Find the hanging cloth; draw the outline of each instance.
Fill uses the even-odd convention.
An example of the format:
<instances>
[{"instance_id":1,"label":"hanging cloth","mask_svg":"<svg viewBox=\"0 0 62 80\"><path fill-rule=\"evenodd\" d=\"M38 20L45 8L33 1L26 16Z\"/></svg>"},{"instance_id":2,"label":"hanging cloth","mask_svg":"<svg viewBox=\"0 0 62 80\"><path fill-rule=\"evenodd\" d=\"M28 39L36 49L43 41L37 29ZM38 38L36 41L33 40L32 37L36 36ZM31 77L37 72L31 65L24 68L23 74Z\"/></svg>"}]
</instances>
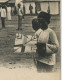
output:
<instances>
[{"instance_id":1,"label":"hanging cloth","mask_svg":"<svg viewBox=\"0 0 62 80\"><path fill-rule=\"evenodd\" d=\"M11 7L7 7L7 19L10 20L11 20Z\"/></svg>"},{"instance_id":2,"label":"hanging cloth","mask_svg":"<svg viewBox=\"0 0 62 80\"><path fill-rule=\"evenodd\" d=\"M50 4L50 14L59 14L59 6L58 2L52 2L48 3Z\"/></svg>"},{"instance_id":3,"label":"hanging cloth","mask_svg":"<svg viewBox=\"0 0 62 80\"><path fill-rule=\"evenodd\" d=\"M48 2L42 2L41 4L40 2L41 7L41 11L47 12L48 8Z\"/></svg>"}]
</instances>

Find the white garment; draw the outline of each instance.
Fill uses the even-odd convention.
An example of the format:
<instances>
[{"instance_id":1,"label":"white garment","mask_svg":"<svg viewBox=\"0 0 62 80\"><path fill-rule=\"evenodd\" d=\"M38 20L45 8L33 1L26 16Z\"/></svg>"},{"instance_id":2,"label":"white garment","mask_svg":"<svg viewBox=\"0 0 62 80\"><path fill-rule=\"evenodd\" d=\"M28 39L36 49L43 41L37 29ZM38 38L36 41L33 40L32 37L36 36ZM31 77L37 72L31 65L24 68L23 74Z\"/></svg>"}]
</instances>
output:
<instances>
[{"instance_id":1,"label":"white garment","mask_svg":"<svg viewBox=\"0 0 62 80\"><path fill-rule=\"evenodd\" d=\"M41 11L47 12L48 8L48 2L42 2L44 3L40 3L41 7Z\"/></svg>"},{"instance_id":2,"label":"white garment","mask_svg":"<svg viewBox=\"0 0 62 80\"><path fill-rule=\"evenodd\" d=\"M46 43L46 53L51 55L47 56L46 56L40 59L39 60L39 61L49 65L55 65L56 61L56 54L54 54L58 52L56 51L59 46L59 45L56 34L55 33L52 29L49 28L43 31L42 29L40 29L35 33L35 37L39 38L38 39L38 42L41 43ZM50 40L50 44L49 42Z\"/></svg>"},{"instance_id":3,"label":"white garment","mask_svg":"<svg viewBox=\"0 0 62 80\"><path fill-rule=\"evenodd\" d=\"M49 5L48 2L43 2L39 4L41 5L41 11L47 12L48 8L48 4L50 8L50 14L59 14L59 3L57 2L49 2Z\"/></svg>"},{"instance_id":4,"label":"white garment","mask_svg":"<svg viewBox=\"0 0 62 80\"><path fill-rule=\"evenodd\" d=\"M47 43L49 38L49 34L48 30L44 30L44 31L41 29L40 29L34 34L37 36L39 44L40 43Z\"/></svg>"},{"instance_id":5,"label":"white garment","mask_svg":"<svg viewBox=\"0 0 62 80\"><path fill-rule=\"evenodd\" d=\"M15 0L15 6L16 6L22 1L24 0Z\"/></svg>"},{"instance_id":6,"label":"white garment","mask_svg":"<svg viewBox=\"0 0 62 80\"><path fill-rule=\"evenodd\" d=\"M7 19L10 20L11 20L11 7L7 7Z\"/></svg>"},{"instance_id":7,"label":"white garment","mask_svg":"<svg viewBox=\"0 0 62 80\"><path fill-rule=\"evenodd\" d=\"M22 16L23 14L22 8L19 8L18 13L19 16Z\"/></svg>"},{"instance_id":8,"label":"white garment","mask_svg":"<svg viewBox=\"0 0 62 80\"><path fill-rule=\"evenodd\" d=\"M59 14L59 3L57 2L52 2L48 3L50 4L50 14Z\"/></svg>"},{"instance_id":9,"label":"white garment","mask_svg":"<svg viewBox=\"0 0 62 80\"><path fill-rule=\"evenodd\" d=\"M3 9L1 9L1 17L4 17L5 19L6 15L6 11L3 7Z\"/></svg>"}]
</instances>

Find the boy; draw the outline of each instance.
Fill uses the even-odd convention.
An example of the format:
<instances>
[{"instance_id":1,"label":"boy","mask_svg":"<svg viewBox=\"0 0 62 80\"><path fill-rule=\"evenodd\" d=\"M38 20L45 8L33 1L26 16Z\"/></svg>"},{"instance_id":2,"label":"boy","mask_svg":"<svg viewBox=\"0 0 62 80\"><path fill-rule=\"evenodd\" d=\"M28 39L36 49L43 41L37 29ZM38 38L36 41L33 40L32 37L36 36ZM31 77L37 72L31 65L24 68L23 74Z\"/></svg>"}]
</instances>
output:
<instances>
[{"instance_id":1,"label":"boy","mask_svg":"<svg viewBox=\"0 0 62 80\"><path fill-rule=\"evenodd\" d=\"M58 50L59 45L57 37L55 33L52 29L48 28L48 24L50 23L50 19L51 17L49 13L44 12L40 12L38 15L37 21L35 21L33 20L32 24L34 29L36 30L35 34L35 36L37 39L37 69L40 70L40 69L48 71L52 70L52 67L55 65L56 61L55 63L56 59L56 54ZM34 21L36 24L38 21L38 26L40 26L36 29L36 25L34 25Z\"/></svg>"},{"instance_id":2,"label":"boy","mask_svg":"<svg viewBox=\"0 0 62 80\"><path fill-rule=\"evenodd\" d=\"M22 30L22 23L23 11L21 7L21 4L18 4L18 30Z\"/></svg>"}]
</instances>

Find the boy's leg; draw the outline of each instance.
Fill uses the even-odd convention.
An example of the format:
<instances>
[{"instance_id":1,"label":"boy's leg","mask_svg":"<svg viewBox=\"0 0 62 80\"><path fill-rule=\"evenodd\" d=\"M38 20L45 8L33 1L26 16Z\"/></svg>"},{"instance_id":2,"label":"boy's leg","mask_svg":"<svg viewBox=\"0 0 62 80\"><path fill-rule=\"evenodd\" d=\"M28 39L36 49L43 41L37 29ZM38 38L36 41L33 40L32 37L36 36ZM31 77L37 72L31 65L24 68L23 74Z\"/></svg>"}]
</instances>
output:
<instances>
[{"instance_id":1,"label":"boy's leg","mask_svg":"<svg viewBox=\"0 0 62 80\"><path fill-rule=\"evenodd\" d=\"M37 61L37 71L40 72L51 72L53 70L54 66L53 65L49 65L41 62L39 61Z\"/></svg>"},{"instance_id":2,"label":"boy's leg","mask_svg":"<svg viewBox=\"0 0 62 80\"><path fill-rule=\"evenodd\" d=\"M5 28L5 18L3 18L3 28Z\"/></svg>"},{"instance_id":3,"label":"boy's leg","mask_svg":"<svg viewBox=\"0 0 62 80\"><path fill-rule=\"evenodd\" d=\"M4 21L2 17L1 17L2 28L5 28L3 27L4 25L3 26Z\"/></svg>"},{"instance_id":4,"label":"boy's leg","mask_svg":"<svg viewBox=\"0 0 62 80\"><path fill-rule=\"evenodd\" d=\"M18 16L18 29L19 31L20 23L20 16Z\"/></svg>"},{"instance_id":5,"label":"boy's leg","mask_svg":"<svg viewBox=\"0 0 62 80\"><path fill-rule=\"evenodd\" d=\"M20 16L20 29L22 29L22 16Z\"/></svg>"}]
</instances>

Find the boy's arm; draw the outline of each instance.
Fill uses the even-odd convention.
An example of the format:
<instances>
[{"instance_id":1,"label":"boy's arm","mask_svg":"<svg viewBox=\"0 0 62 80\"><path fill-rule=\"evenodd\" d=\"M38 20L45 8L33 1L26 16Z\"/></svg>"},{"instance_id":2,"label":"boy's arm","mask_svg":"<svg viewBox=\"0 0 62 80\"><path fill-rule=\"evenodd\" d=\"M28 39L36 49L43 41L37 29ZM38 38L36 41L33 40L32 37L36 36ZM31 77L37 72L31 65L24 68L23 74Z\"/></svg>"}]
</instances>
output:
<instances>
[{"instance_id":1,"label":"boy's arm","mask_svg":"<svg viewBox=\"0 0 62 80\"><path fill-rule=\"evenodd\" d=\"M56 35L55 32L51 32L50 34L50 38L51 44L47 43L46 44L46 52L49 53L49 52L52 53L56 53L57 52L59 47L59 43Z\"/></svg>"}]
</instances>

